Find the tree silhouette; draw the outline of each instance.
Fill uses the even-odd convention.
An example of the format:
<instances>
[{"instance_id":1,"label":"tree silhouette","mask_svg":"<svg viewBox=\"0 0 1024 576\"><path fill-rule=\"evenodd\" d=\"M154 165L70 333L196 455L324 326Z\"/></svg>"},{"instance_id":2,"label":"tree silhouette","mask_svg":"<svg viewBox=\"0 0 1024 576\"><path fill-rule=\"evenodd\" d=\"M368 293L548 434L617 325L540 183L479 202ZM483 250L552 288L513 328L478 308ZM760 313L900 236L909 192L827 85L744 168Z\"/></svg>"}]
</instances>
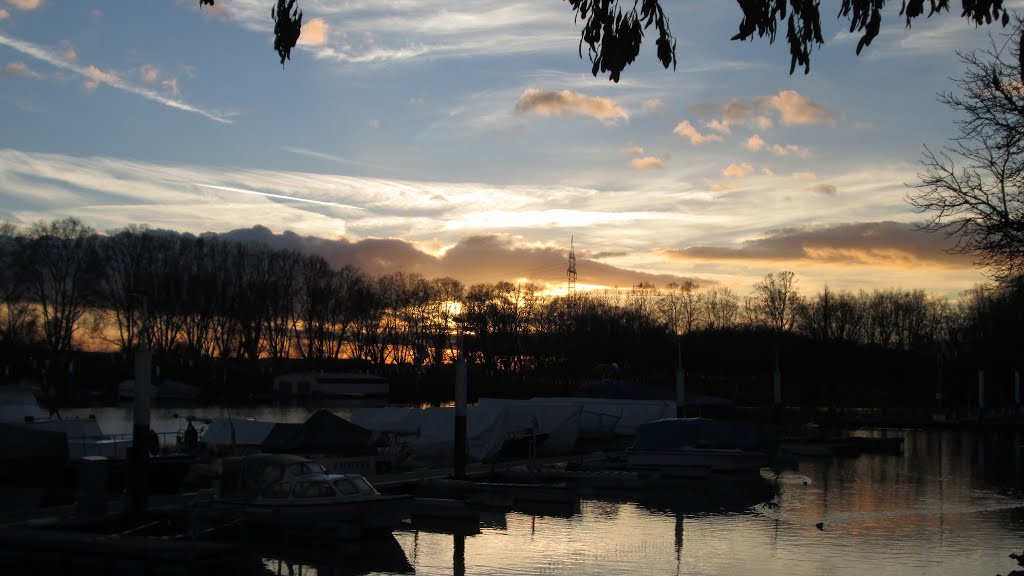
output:
<instances>
[{"instance_id":1,"label":"tree silhouette","mask_svg":"<svg viewBox=\"0 0 1024 576\"><path fill-rule=\"evenodd\" d=\"M926 147L923 161L924 171L907 200L916 210L927 215L929 220L922 228L927 231L940 232L956 240L954 251L973 255L995 280L1004 285L1020 285L1024 280L1024 89L1020 80L1021 45L1010 40L1017 38L1024 29L1024 20L1018 20L1005 46L997 46L994 38L990 49L959 55L967 70L956 82L959 91L941 94L938 100L963 115L958 122L958 134L951 139L951 144L936 151Z\"/></svg>"},{"instance_id":2,"label":"tree silhouette","mask_svg":"<svg viewBox=\"0 0 1024 576\"><path fill-rule=\"evenodd\" d=\"M577 22L582 22L578 54L583 58L583 44L587 45L593 76L607 73L610 80L618 82L624 69L636 60L644 39L644 33L653 26L657 33L656 54L663 67L676 67L676 40L670 29L668 15L661 5L661 0L633 0L631 6L627 0L566 0L572 8ZM790 74L799 66L809 73L812 48L824 44L821 22L820 0L737 0L742 14L739 30L731 40L752 40L755 35L774 44L780 25L785 22L786 39L791 57ZM862 33L856 48L857 55L879 35L885 0L841 0L837 17L849 19L849 33ZM271 9L275 40L274 47L284 65L301 34L302 13L294 0L277 0ZM1010 22L1010 15L1002 0L964 0L961 16L978 26L999 23L1005 26ZM914 18L924 15L928 17L950 11L949 0L921 0L903 0L900 11L909 29ZM200 7L215 5L215 0L199 0Z\"/></svg>"}]
</instances>

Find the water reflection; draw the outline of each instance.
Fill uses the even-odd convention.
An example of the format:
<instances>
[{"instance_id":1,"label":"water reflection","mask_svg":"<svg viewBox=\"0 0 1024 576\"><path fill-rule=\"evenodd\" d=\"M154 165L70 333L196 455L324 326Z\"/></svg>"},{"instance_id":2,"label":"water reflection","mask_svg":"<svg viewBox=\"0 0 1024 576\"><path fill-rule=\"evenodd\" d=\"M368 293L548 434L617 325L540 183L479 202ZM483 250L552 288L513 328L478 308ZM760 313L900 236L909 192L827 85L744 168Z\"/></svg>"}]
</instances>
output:
<instances>
[{"instance_id":1,"label":"water reflection","mask_svg":"<svg viewBox=\"0 0 1024 576\"><path fill-rule=\"evenodd\" d=\"M264 574L299 576L358 576L377 573L400 574L413 574L414 570L403 549L393 536L362 541L346 541L335 543L331 547L312 550L298 547L291 548L268 545L261 546L254 554L260 557Z\"/></svg>"},{"instance_id":2,"label":"water reflection","mask_svg":"<svg viewBox=\"0 0 1024 576\"><path fill-rule=\"evenodd\" d=\"M726 478L709 483L680 482L663 490L611 495L586 494L575 514L528 514L521 511L507 512L504 523L488 521L477 535L434 534L419 532L398 533L396 539L409 554L417 575L466 574L735 574L756 569L759 575L822 574L997 574L1014 569L1006 555L1019 548L1024 528L1022 501L1003 492L1017 480L1014 445L1020 435L997 436L948 431L899 431L905 435L905 452L900 455L863 455L857 458L805 461L791 469L766 472L769 482L744 482Z\"/></svg>"}]
</instances>

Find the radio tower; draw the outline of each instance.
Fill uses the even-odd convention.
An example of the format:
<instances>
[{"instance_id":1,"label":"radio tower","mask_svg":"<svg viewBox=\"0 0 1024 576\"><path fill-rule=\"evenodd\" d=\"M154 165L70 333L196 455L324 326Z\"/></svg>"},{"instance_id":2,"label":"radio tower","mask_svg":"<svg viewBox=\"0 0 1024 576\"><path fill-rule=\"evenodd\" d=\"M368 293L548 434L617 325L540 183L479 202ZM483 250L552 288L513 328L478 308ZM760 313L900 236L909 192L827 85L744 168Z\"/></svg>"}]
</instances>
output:
<instances>
[{"instance_id":1,"label":"radio tower","mask_svg":"<svg viewBox=\"0 0 1024 576\"><path fill-rule=\"evenodd\" d=\"M576 267L576 259L574 251L574 237L571 235L571 242L568 260L567 277L567 297L571 298L575 295L577 274Z\"/></svg>"}]
</instances>

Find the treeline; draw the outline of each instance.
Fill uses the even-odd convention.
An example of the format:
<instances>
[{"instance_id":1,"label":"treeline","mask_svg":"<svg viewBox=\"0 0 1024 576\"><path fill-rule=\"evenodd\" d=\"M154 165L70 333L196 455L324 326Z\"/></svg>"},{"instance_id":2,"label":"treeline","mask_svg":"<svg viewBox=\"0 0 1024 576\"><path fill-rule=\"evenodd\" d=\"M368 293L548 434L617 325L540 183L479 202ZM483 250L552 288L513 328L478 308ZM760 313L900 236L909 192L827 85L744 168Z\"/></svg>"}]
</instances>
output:
<instances>
[{"instance_id":1,"label":"treeline","mask_svg":"<svg viewBox=\"0 0 1024 576\"><path fill-rule=\"evenodd\" d=\"M0 227L0 346L9 360L17 351L37 350L50 359L65 358L81 348L118 350L126 360L142 338L167 365L275 365L328 370L344 359L382 370L406 367L417 374L451 364L460 352L483 374L512 381L536 378L562 382L587 375L596 364L615 362L630 377L646 381L670 381L678 358L713 391L743 395L734 382L768 379L778 352L789 374L822 358L801 358L828 343L829 358L838 363L849 361L851 350L886 350L885 363L945 362L950 366L1008 365L1022 348L1020 297L977 288L952 301L917 290L836 291L828 288L803 296L793 272L770 273L743 296L728 288L687 282L660 287L642 283L624 291L584 292L568 296L545 297L538 285L501 282L467 286L452 278L429 279L402 271L373 278L350 266L333 270L322 257L193 235L131 227L103 235L70 218L36 224L22 231L8 225ZM709 384L739 370L729 390ZM929 383L941 377L931 368L920 379Z\"/></svg>"}]
</instances>

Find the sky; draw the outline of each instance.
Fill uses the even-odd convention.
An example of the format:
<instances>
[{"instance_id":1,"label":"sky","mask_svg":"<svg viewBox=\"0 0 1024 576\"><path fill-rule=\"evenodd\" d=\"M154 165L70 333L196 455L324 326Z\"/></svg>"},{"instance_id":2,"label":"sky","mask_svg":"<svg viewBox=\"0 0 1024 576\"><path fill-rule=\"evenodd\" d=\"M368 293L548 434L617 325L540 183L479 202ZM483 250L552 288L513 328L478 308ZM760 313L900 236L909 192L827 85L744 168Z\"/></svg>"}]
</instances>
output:
<instances>
[{"instance_id":1,"label":"sky","mask_svg":"<svg viewBox=\"0 0 1024 576\"><path fill-rule=\"evenodd\" d=\"M24 228L41 220L74 216L103 233L134 224L186 232L232 233L235 238L319 251L335 264L354 263L375 275L400 270L477 282L526 279L564 290L570 242L575 247L579 287L666 283L688 279L745 293L766 273L792 269L801 291L918 288L949 297L986 279L967 256L948 254L949 240L913 229L922 219L904 200L918 174L924 146L941 147L954 134L956 115L935 100L963 70L954 51L986 47L997 28L976 28L954 12L903 26L897 1L886 7L881 35L858 57L846 20L832 20L839 2L823 2L825 44L813 53L810 74L790 74L787 45L730 41L742 17L737 3L663 0L677 43L678 69L662 70L652 41L616 83L590 74L590 62L579 55L579 26L568 3L560 0L298 0L304 14L301 41L284 67L274 52L269 0L217 0L213 8L192 0L161 0L134 5L88 0L0 0L0 218Z\"/></svg>"}]
</instances>

